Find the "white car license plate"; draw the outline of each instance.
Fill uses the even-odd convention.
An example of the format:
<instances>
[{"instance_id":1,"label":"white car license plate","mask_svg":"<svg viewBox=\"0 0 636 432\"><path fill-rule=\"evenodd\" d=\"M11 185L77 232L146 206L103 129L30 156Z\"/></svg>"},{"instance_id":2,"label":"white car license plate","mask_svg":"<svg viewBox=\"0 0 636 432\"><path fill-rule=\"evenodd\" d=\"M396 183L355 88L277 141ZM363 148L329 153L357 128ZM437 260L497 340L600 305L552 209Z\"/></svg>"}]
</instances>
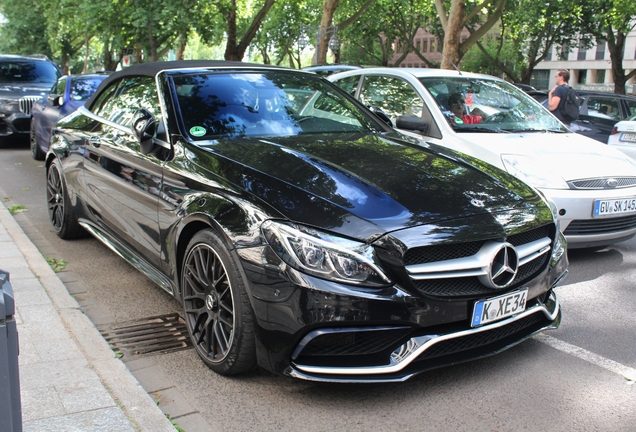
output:
<instances>
[{"instance_id":1,"label":"white car license plate","mask_svg":"<svg viewBox=\"0 0 636 432\"><path fill-rule=\"evenodd\" d=\"M526 289L508 294L476 302L474 306L471 325L473 327L480 326L490 322L499 320L525 311L528 289Z\"/></svg>"},{"instance_id":2,"label":"white car license plate","mask_svg":"<svg viewBox=\"0 0 636 432\"><path fill-rule=\"evenodd\" d=\"M596 200L594 206L593 213L593 217L601 217L610 215L623 214L636 213L636 198L632 197L623 198L610 200Z\"/></svg>"},{"instance_id":3,"label":"white car license plate","mask_svg":"<svg viewBox=\"0 0 636 432\"><path fill-rule=\"evenodd\" d=\"M620 141L636 142L636 133L623 133L621 136Z\"/></svg>"}]
</instances>

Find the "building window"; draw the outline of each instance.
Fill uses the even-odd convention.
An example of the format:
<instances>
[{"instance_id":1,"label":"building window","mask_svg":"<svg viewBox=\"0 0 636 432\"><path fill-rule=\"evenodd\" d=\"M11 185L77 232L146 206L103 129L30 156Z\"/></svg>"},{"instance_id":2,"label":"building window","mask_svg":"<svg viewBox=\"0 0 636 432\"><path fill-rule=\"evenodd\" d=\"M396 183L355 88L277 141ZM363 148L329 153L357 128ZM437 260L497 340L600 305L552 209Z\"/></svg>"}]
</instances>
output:
<instances>
[{"instance_id":1,"label":"building window","mask_svg":"<svg viewBox=\"0 0 636 432\"><path fill-rule=\"evenodd\" d=\"M547 61L551 61L552 59L552 52L553 48L551 45L547 50L547 54L544 60Z\"/></svg>"},{"instance_id":2,"label":"building window","mask_svg":"<svg viewBox=\"0 0 636 432\"><path fill-rule=\"evenodd\" d=\"M586 84L587 80L587 70L579 70L578 72L578 76L577 83L580 84Z\"/></svg>"},{"instance_id":3,"label":"building window","mask_svg":"<svg viewBox=\"0 0 636 432\"><path fill-rule=\"evenodd\" d=\"M419 64L418 63L414 63L413 66L414 68L418 68L419 66Z\"/></svg>"},{"instance_id":4,"label":"building window","mask_svg":"<svg viewBox=\"0 0 636 432\"><path fill-rule=\"evenodd\" d=\"M422 52L428 52L428 41L429 40L426 39L422 40Z\"/></svg>"},{"instance_id":5,"label":"building window","mask_svg":"<svg viewBox=\"0 0 636 432\"><path fill-rule=\"evenodd\" d=\"M595 59L598 60L603 60L605 55L605 49L606 41L602 40L601 40L597 42L596 52Z\"/></svg>"},{"instance_id":6,"label":"building window","mask_svg":"<svg viewBox=\"0 0 636 432\"><path fill-rule=\"evenodd\" d=\"M430 42L430 52L435 52L435 39L431 39Z\"/></svg>"},{"instance_id":7,"label":"building window","mask_svg":"<svg viewBox=\"0 0 636 432\"><path fill-rule=\"evenodd\" d=\"M549 89L550 70L534 70L531 75L530 84L534 87L538 89Z\"/></svg>"},{"instance_id":8,"label":"building window","mask_svg":"<svg viewBox=\"0 0 636 432\"><path fill-rule=\"evenodd\" d=\"M569 52L569 47L567 43L562 45L561 46L560 51L559 60L568 60Z\"/></svg>"},{"instance_id":9,"label":"building window","mask_svg":"<svg viewBox=\"0 0 636 432\"><path fill-rule=\"evenodd\" d=\"M603 84L605 81L606 70L597 70L596 75L596 83Z\"/></svg>"},{"instance_id":10,"label":"building window","mask_svg":"<svg viewBox=\"0 0 636 432\"><path fill-rule=\"evenodd\" d=\"M578 51L577 60L586 60L586 56L587 50L584 45L583 41L581 40L579 43Z\"/></svg>"},{"instance_id":11,"label":"building window","mask_svg":"<svg viewBox=\"0 0 636 432\"><path fill-rule=\"evenodd\" d=\"M421 49L421 42L419 38L417 41L416 39L416 47L417 51L420 51Z\"/></svg>"},{"instance_id":12,"label":"building window","mask_svg":"<svg viewBox=\"0 0 636 432\"><path fill-rule=\"evenodd\" d=\"M407 65L408 68L412 68L413 66L414 65L410 63L408 64Z\"/></svg>"}]
</instances>

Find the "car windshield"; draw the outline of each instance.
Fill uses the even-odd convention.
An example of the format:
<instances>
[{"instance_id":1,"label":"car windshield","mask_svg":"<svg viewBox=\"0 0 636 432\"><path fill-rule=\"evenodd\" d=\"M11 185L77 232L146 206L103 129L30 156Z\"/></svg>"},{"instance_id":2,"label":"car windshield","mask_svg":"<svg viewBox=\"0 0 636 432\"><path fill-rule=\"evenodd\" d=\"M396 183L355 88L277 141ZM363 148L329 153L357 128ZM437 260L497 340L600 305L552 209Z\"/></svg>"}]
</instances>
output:
<instances>
[{"instance_id":1,"label":"car windshield","mask_svg":"<svg viewBox=\"0 0 636 432\"><path fill-rule=\"evenodd\" d=\"M288 136L307 134L354 133L366 133L384 131L381 125L372 117L361 110L345 95L318 77L308 74L275 72L226 73L181 73L171 76L184 128L192 139L196 141L226 138Z\"/></svg>"},{"instance_id":2,"label":"car windshield","mask_svg":"<svg viewBox=\"0 0 636 432\"><path fill-rule=\"evenodd\" d=\"M0 63L0 83L47 83L51 84L55 83L60 76L59 72L51 63L44 61L36 61L28 62L22 61L18 62L4 61Z\"/></svg>"},{"instance_id":3,"label":"car windshield","mask_svg":"<svg viewBox=\"0 0 636 432\"><path fill-rule=\"evenodd\" d=\"M72 79L70 91L70 98L75 101L85 101L89 99L96 90L105 77L103 78L97 78L93 77L89 78L77 77Z\"/></svg>"},{"instance_id":4,"label":"car windshield","mask_svg":"<svg viewBox=\"0 0 636 432\"><path fill-rule=\"evenodd\" d=\"M566 128L542 106L520 89L504 81L467 77L424 77L419 79L437 102L439 108L450 125L458 132L541 132L545 131L558 132L567 132Z\"/></svg>"}]
</instances>

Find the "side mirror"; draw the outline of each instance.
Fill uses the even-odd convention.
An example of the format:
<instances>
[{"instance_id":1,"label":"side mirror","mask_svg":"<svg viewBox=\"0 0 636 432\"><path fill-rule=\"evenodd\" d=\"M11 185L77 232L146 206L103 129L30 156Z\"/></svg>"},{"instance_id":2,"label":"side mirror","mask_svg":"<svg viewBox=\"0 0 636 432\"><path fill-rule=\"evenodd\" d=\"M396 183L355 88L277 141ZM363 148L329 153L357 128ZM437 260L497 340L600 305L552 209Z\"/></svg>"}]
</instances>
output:
<instances>
[{"instance_id":1,"label":"side mirror","mask_svg":"<svg viewBox=\"0 0 636 432\"><path fill-rule=\"evenodd\" d=\"M398 116L396 120L396 128L401 129L415 131L425 134L428 130L428 123L424 121L419 117L412 115L406 115L402 116Z\"/></svg>"},{"instance_id":2,"label":"side mirror","mask_svg":"<svg viewBox=\"0 0 636 432\"><path fill-rule=\"evenodd\" d=\"M140 150L143 154L147 154L151 152L154 142L154 138L156 137L157 127L157 123L153 114L145 108L140 108L133 117L131 129L133 134L137 139L140 145Z\"/></svg>"},{"instance_id":3,"label":"side mirror","mask_svg":"<svg viewBox=\"0 0 636 432\"><path fill-rule=\"evenodd\" d=\"M368 108L383 122L387 124L388 126L393 127L394 127L393 123L389 117L380 107L374 106L369 106Z\"/></svg>"},{"instance_id":4,"label":"side mirror","mask_svg":"<svg viewBox=\"0 0 636 432\"><path fill-rule=\"evenodd\" d=\"M62 95L56 94L50 94L47 96L48 102L51 106L59 106L63 105L64 101L64 97Z\"/></svg>"}]
</instances>

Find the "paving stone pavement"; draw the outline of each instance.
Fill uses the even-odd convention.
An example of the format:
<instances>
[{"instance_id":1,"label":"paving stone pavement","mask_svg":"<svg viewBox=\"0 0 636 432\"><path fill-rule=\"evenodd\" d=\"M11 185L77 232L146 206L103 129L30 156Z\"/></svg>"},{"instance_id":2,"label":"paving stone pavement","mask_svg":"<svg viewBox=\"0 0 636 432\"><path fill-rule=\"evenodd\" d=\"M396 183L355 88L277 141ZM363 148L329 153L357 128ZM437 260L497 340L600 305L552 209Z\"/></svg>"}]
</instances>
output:
<instances>
[{"instance_id":1,"label":"paving stone pavement","mask_svg":"<svg viewBox=\"0 0 636 432\"><path fill-rule=\"evenodd\" d=\"M22 431L142 431L155 432L176 430L172 424L126 366L115 355L94 325L82 311L63 283L15 220L4 205L0 205L0 269L9 273L9 282L14 292L19 346L19 372ZM0 420L0 432L14 432L21 429L7 429L7 422Z\"/></svg>"}]
</instances>

